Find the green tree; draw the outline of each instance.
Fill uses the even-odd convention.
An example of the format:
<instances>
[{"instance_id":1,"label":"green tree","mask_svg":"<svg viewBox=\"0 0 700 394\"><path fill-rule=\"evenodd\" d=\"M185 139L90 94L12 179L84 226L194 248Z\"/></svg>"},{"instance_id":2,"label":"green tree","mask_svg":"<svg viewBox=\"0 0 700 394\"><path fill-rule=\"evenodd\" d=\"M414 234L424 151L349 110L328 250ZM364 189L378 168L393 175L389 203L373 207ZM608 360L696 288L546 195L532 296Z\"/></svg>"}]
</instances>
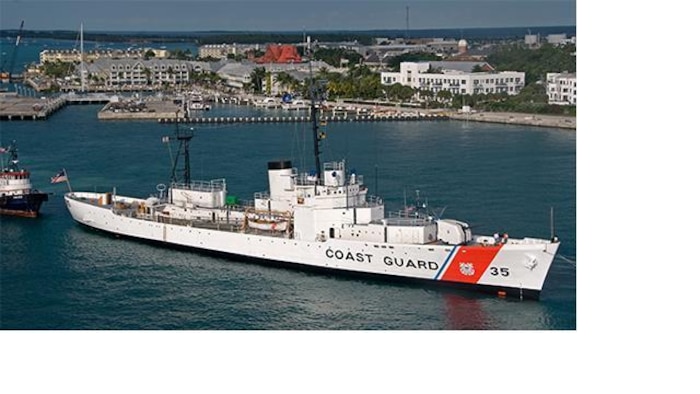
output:
<instances>
[{"instance_id":1,"label":"green tree","mask_svg":"<svg viewBox=\"0 0 700 394\"><path fill-rule=\"evenodd\" d=\"M487 57L487 61L498 70L504 70L521 71L526 73L526 85L539 81L544 81L547 73L568 71L569 72L576 72L576 49L575 45L569 44L561 46L555 46L546 44L537 49L530 49L521 44L514 44L500 47L497 51Z\"/></svg>"},{"instance_id":2,"label":"green tree","mask_svg":"<svg viewBox=\"0 0 700 394\"><path fill-rule=\"evenodd\" d=\"M175 49L170 52L169 57L169 58L173 59L182 60L190 60L192 57L191 51L192 50L188 49L184 51L181 49Z\"/></svg>"},{"instance_id":3,"label":"green tree","mask_svg":"<svg viewBox=\"0 0 700 394\"><path fill-rule=\"evenodd\" d=\"M323 61L335 67L340 67L342 58L348 60L348 66L351 67L360 63L363 57L358 53L351 50L340 48L319 48L313 52L313 59Z\"/></svg>"},{"instance_id":4,"label":"green tree","mask_svg":"<svg viewBox=\"0 0 700 394\"><path fill-rule=\"evenodd\" d=\"M448 90L439 90L436 95L439 101L443 102L450 102L452 101L453 93Z\"/></svg>"},{"instance_id":5,"label":"green tree","mask_svg":"<svg viewBox=\"0 0 700 394\"><path fill-rule=\"evenodd\" d=\"M251 87L253 92L258 93L262 92L263 81L266 76L267 72L265 67L257 67L253 69L250 75L251 83Z\"/></svg>"},{"instance_id":6,"label":"green tree","mask_svg":"<svg viewBox=\"0 0 700 394\"><path fill-rule=\"evenodd\" d=\"M435 96L434 92L428 89L419 89L417 93L418 93L419 97L424 100L427 101L433 100L434 96Z\"/></svg>"},{"instance_id":7,"label":"green tree","mask_svg":"<svg viewBox=\"0 0 700 394\"><path fill-rule=\"evenodd\" d=\"M415 93L414 89L408 86L401 85L400 83L396 83L389 86L387 90L387 95L390 100L407 101L411 99Z\"/></svg>"},{"instance_id":8,"label":"green tree","mask_svg":"<svg viewBox=\"0 0 700 394\"><path fill-rule=\"evenodd\" d=\"M147 81L147 85L152 85L152 73L151 69L146 67L144 70L144 73L146 77Z\"/></svg>"},{"instance_id":9,"label":"green tree","mask_svg":"<svg viewBox=\"0 0 700 394\"><path fill-rule=\"evenodd\" d=\"M54 61L56 62L47 62L42 65L42 70L44 74L49 77L56 78L63 78L68 76L72 74L75 70L75 64L68 62Z\"/></svg>"},{"instance_id":10,"label":"green tree","mask_svg":"<svg viewBox=\"0 0 700 394\"><path fill-rule=\"evenodd\" d=\"M281 73L277 73L275 78L278 85L285 91L291 91L294 86L296 79L286 72L279 72Z\"/></svg>"}]
</instances>

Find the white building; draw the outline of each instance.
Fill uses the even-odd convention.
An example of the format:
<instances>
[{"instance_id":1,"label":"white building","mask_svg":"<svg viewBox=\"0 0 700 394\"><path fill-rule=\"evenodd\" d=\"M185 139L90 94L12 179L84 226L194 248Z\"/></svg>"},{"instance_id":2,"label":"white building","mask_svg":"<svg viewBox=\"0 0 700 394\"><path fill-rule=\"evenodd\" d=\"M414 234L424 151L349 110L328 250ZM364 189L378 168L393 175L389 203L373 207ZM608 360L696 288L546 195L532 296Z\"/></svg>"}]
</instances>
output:
<instances>
[{"instance_id":1,"label":"white building","mask_svg":"<svg viewBox=\"0 0 700 394\"><path fill-rule=\"evenodd\" d=\"M564 32L560 34L550 34L546 37L547 43L557 46L569 44L576 44L576 37L574 36L567 38L567 36Z\"/></svg>"},{"instance_id":2,"label":"white building","mask_svg":"<svg viewBox=\"0 0 700 394\"><path fill-rule=\"evenodd\" d=\"M229 54L233 55L237 55L237 48L235 44L211 44L209 45L203 45L198 48L198 54L200 58L205 58L209 57L217 59L223 59L227 58Z\"/></svg>"},{"instance_id":3,"label":"white building","mask_svg":"<svg viewBox=\"0 0 700 394\"><path fill-rule=\"evenodd\" d=\"M229 62L215 72L225 81L227 86L237 89L241 89L247 84L252 83L251 74L256 68L264 67L266 72L270 74L270 78L264 78L262 82L262 90L267 94L276 96L288 91L290 87L282 86L278 83L278 75L283 72L288 74L297 80L302 81L310 77L308 63L291 63L259 64L247 61L241 62ZM325 62L319 61L313 61L313 70L319 70L323 67L331 72L344 72L343 69L333 67Z\"/></svg>"},{"instance_id":4,"label":"white building","mask_svg":"<svg viewBox=\"0 0 700 394\"><path fill-rule=\"evenodd\" d=\"M158 60L120 59L119 60L103 59L99 59L94 62L86 65L90 74L104 80L104 83L109 86L136 86L161 85L166 83L175 84L180 84L189 82L190 78L190 73L197 68L201 68L201 65L185 61L164 59Z\"/></svg>"},{"instance_id":5,"label":"white building","mask_svg":"<svg viewBox=\"0 0 700 394\"><path fill-rule=\"evenodd\" d=\"M549 104L564 105L576 105L576 98L577 94L576 89L576 73L547 73L547 92Z\"/></svg>"},{"instance_id":6,"label":"white building","mask_svg":"<svg viewBox=\"0 0 700 394\"><path fill-rule=\"evenodd\" d=\"M381 72L381 85L392 85L396 83L417 89L428 90L436 93L443 90L447 90L454 94L475 94L506 93L510 95L516 95L525 85L525 73L512 71L492 72L469 72L444 68L439 72L428 72L432 64L439 63L437 62L401 62L400 72ZM449 62L438 62L445 67L449 67ZM477 66L477 62L472 62Z\"/></svg>"},{"instance_id":7,"label":"white building","mask_svg":"<svg viewBox=\"0 0 700 394\"><path fill-rule=\"evenodd\" d=\"M139 48L137 49L128 49L126 50L118 49L92 50L83 52L83 57L84 61L94 61L100 59L142 59L148 51L152 51L155 58L164 59L169 56L169 52L163 49L147 48ZM80 62L80 51L76 49L47 49L40 52L39 57L41 65L50 62L72 62L76 63Z\"/></svg>"},{"instance_id":8,"label":"white building","mask_svg":"<svg viewBox=\"0 0 700 394\"><path fill-rule=\"evenodd\" d=\"M528 34L524 36L524 41L525 45L532 46L538 46L540 42L540 38L539 34Z\"/></svg>"}]
</instances>

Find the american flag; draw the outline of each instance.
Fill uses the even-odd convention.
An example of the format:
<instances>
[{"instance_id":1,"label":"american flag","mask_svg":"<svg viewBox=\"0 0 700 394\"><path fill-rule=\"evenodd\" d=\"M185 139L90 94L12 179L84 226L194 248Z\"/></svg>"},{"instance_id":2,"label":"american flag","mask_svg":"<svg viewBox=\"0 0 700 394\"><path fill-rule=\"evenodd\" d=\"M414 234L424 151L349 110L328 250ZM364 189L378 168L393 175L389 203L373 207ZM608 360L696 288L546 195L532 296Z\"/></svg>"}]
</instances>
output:
<instances>
[{"instance_id":1,"label":"american flag","mask_svg":"<svg viewBox=\"0 0 700 394\"><path fill-rule=\"evenodd\" d=\"M68 178L64 168L57 174L53 177L51 179L51 183L53 184L58 183L65 182L69 179Z\"/></svg>"}]
</instances>

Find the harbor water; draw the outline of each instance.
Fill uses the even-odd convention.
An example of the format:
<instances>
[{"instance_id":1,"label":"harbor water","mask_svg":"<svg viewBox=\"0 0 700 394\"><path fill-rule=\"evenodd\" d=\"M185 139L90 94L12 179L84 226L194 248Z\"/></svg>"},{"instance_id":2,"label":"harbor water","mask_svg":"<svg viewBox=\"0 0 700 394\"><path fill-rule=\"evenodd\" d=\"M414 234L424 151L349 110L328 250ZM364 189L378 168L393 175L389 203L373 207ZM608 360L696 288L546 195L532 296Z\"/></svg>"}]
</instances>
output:
<instances>
[{"instance_id":1,"label":"harbor water","mask_svg":"<svg viewBox=\"0 0 700 394\"><path fill-rule=\"evenodd\" d=\"M437 215L468 221L479 234L507 233L512 237L551 237L550 208L554 207L554 231L563 243L549 273L539 301L502 299L493 295L377 280L361 279L275 267L119 238L79 226L72 220L62 200L68 184L50 184L49 178L65 167L73 190L110 191L133 196L157 195L156 184L169 182L171 156L178 147L163 144L162 136L174 134L174 126L150 121L97 121L98 105L67 106L44 121L13 121L0 123L0 145L5 146L16 139L22 165L31 171L34 187L52 193L38 219L0 218L0 327L4 329L87 329L148 330L152 329L297 330L576 330L576 135L574 130L456 121L361 123L328 123L321 150L323 160L347 160L347 168L362 173L371 193L384 197L388 211L397 210L420 194ZM267 188L266 162L291 158L300 171L313 167L310 124L252 124L196 125L190 149L193 179L227 178L228 193L244 200ZM283 116L285 112L216 104L202 116Z\"/></svg>"}]
</instances>

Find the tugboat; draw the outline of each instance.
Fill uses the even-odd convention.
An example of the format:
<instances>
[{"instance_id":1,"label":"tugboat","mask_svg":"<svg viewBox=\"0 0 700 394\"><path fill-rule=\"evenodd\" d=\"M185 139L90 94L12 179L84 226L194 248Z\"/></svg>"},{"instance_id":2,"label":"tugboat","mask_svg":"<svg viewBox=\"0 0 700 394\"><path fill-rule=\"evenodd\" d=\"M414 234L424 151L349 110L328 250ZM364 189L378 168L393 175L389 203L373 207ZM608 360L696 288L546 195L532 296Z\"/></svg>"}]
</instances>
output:
<instances>
[{"instance_id":1,"label":"tugboat","mask_svg":"<svg viewBox=\"0 0 700 394\"><path fill-rule=\"evenodd\" d=\"M155 189L158 193L146 198L118 195L114 192L68 192L64 197L67 208L75 221L88 227L120 236L223 254L249 261L315 270L477 289L501 296L508 295L538 299L553 260L560 245L559 239L519 238L496 235L475 235L467 222L442 218L419 209L406 209L394 215L386 215L383 199L370 195L361 175L346 169L345 161L320 163L319 147L326 134L319 130L317 101L320 89L311 84L311 116L316 170L301 174L288 159L267 162L269 191L256 193L251 204L239 204L237 197L228 195L226 180L195 181L190 178L189 145L193 137L192 131L177 129L174 140L179 141L179 150L171 171L170 185L158 184Z\"/></svg>"},{"instance_id":2,"label":"tugboat","mask_svg":"<svg viewBox=\"0 0 700 394\"><path fill-rule=\"evenodd\" d=\"M30 179L30 172L19 167L19 162L15 140L8 148L0 147L0 152L3 156L7 154L8 158L7 162L2 161L2 169L0 173L0 214L7 215L33 218L38 216L42 203L48 200L48 194L32 189L32 185Z\"/></svg>"}]
</instances>

